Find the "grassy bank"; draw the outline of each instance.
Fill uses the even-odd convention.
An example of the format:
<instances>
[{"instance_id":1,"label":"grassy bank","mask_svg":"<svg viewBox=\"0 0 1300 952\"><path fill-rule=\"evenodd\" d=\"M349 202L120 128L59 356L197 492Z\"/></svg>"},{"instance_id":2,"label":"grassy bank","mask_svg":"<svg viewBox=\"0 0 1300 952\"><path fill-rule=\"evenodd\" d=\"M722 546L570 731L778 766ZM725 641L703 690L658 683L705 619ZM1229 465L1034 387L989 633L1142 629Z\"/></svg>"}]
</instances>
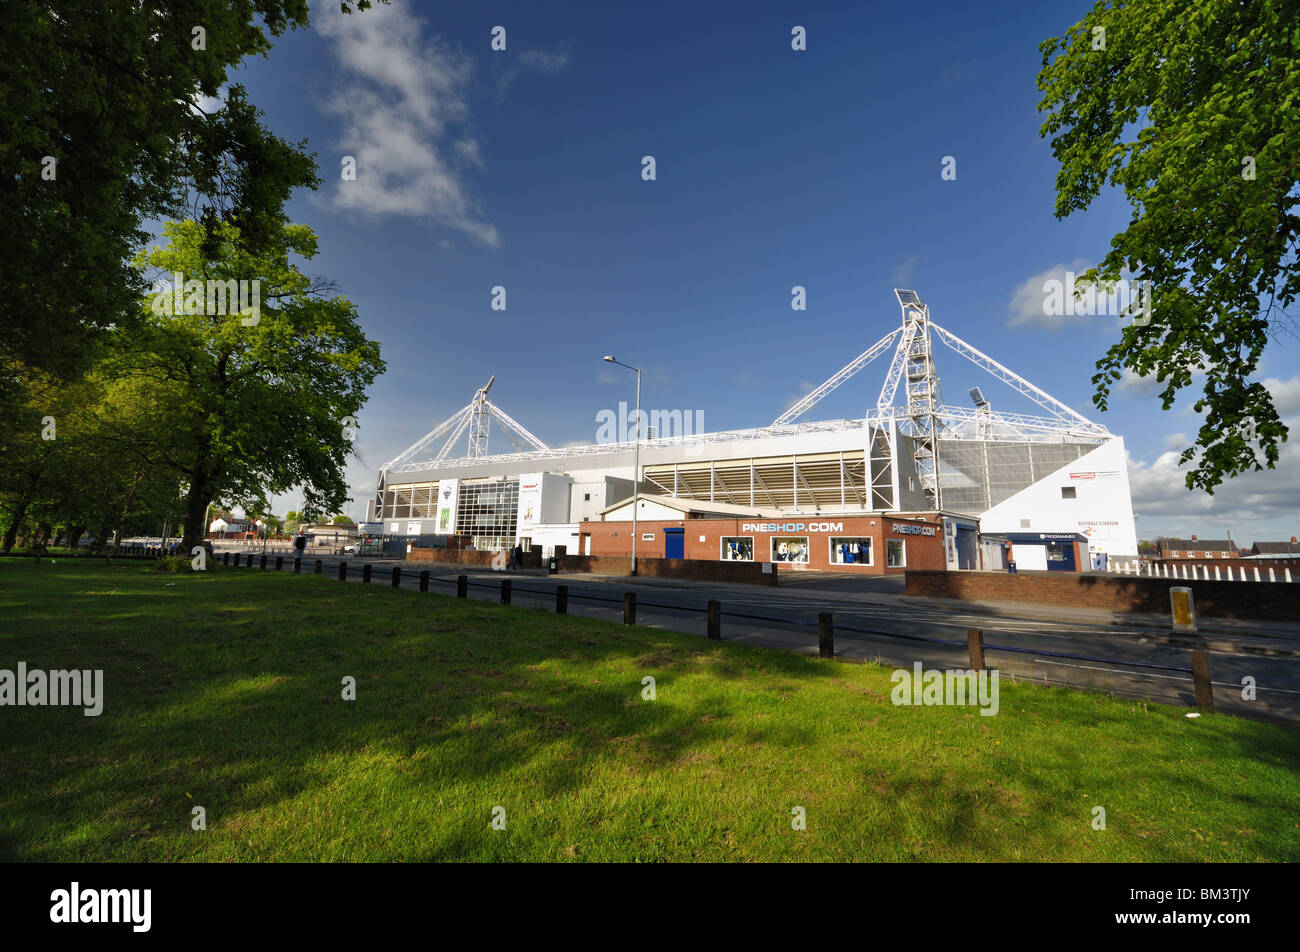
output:
<instances>
[{"instance_id":1,"label":"grassy bank","mask_svg":"<svg viewBox=\"0 0 1300 952\"><path fill-rule=\"evenodd\" d=\"M104 669L104 711L87 718L80 708L0 707L0 857L33 860L1128 860L1294 860L1300 857L1300 730L1122 700L1003 681L998 716L980 716L976 707L894 707L888 669L827 661L537 611L247 569L166 576L146 565L0 560L0 667ZM206 809L207 831L190 829L195 804ZM356 678L356 700L342 700L343 678ZM794 807L806 811L806 831L791 829ZM494 807L504 807L505 830L491 829ZM1106 810L1106 830L1092 829L1096 805ZM642 699L645 677L655 678L656 700Z\"/></svg>"}]
</instances>

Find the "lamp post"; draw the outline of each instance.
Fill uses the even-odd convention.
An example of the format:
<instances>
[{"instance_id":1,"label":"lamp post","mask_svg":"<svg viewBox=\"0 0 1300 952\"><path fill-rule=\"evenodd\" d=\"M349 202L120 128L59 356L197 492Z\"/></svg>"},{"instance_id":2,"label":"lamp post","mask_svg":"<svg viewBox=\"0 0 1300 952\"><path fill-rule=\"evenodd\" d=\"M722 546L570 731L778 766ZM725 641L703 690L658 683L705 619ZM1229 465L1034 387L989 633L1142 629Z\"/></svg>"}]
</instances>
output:
<instances>
[{"instance_id":1,"label":"lamp post","mask_svg":"<svg viewBox=\"0 0 1300 952\"><path fill-rule=\"evenodd\" d=\"M635 372L637 376L636 416L637 428L635 450L634 477L631 575L635 576L637 572L637 556L639 487L640 478L639 459L639 449L641 440L640 419L641 369L618 361L614 356L604 356L605 361L617 364Z\"/></svg>"}]
</instances>

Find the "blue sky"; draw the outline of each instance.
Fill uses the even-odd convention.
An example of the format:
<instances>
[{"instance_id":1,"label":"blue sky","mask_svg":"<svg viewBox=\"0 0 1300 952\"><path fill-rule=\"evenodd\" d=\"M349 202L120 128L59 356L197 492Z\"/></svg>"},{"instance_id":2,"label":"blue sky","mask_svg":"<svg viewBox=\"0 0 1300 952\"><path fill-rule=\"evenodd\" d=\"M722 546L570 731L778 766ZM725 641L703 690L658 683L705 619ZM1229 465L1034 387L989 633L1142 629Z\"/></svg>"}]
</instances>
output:
<instances>
[{"instance_id":1,"label":"blue sky","mask_svg":"<svg viewBox=\"0 0 1300 952\"><path fill-rule=\"evenodd\" d=\"M389 364L360 417L359 455L349 471L359 514L380 466L464 404L493 373L493 399L550 446L594 440L597 411L633 400L633 375L600 362L606 352L645 368L643 403L650 408L702 410L708 430L764 425L900 322L893 286L916 288L939 323L1128 440L1139 536L1232 533L1239 543L1299 535L1300 485L1283 471L1249 475L1210 498L1185 491L1173 460L1199 425L1189 403L1163 413L1148 381L1127 380L1105 415L1090 405L1092 367L1121 329L1113 316L1051 323L1027 305L1046 273L1065 266L1081 271L1102 256L1129 216L1121 195L1107 195L1084 214L1059 222L1052 216L1056 165L1038 131L1037 44L1081 18L1085 3L1042 0L989 7L970 3L820 4L399 3L345 18L315 3L312 28L281 37L269 59L249 61L237 74L279 135L308 140L326 182L290 201L290 216L317 231L321 252L305 269L337 280ZM966 404L965 388L978 382L997 408L1028 411L1033 406L941 349L939 365L948 402ZM858 416L875 403L887 355L818 405L806 420ZM1283 338L1262 368L1287 418L1300 414L1296 342ZM807 311L791 311L793 285L807 288ZM790 49L795 24L807 29L807 50ZM341 161L356 156L356 181L341 181ZM506 311L491 310L492 287L506 288ZM655 156L657 179L641 180L644 155ZM492 28L506 29L506 51L492 51ZM956 159L956 179L940 178L945 155ZM295 507L300 497L277 499L276 512Z\"/></svg>"}]
</instances>

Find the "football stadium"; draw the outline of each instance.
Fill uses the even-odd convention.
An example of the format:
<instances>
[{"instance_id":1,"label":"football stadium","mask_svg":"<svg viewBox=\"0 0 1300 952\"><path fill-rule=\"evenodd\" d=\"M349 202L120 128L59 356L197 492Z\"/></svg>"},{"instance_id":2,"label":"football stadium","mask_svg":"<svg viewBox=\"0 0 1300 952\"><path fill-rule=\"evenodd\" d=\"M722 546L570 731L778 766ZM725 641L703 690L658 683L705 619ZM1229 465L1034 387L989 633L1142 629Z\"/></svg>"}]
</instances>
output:
<instances>
[{"instance_id":1,"label":"football stadium","mask_svg":"<svg viewBox=\"0 0 1300 952\"><path fill-rule=\"evenodd\" d=\"M997 568L1007 540L1015 541L1017 558L1038 559L1027 542L1043 540L1044 561L1065 559L1081 570L1069 543L1077 539L1088 558L1135 556L1137 546L1124 441L937 323L916 291L895 289L902 319L884 336L765 427L659 436L647 425L652 414L639 411L630 439L551 449L490 399L491 380L468 404L382 468L366 517L384 536L422 546L456 545L488 550L524 547L582 555L628 554L626 530L615 544L604 523L639 520L660 528L642 534L639 556L791 561L808 568L917 566L904 550L932 535L942 546L940 566L952 569ZM935 359L938 344L1036 405L1032 414L995 410L982 387L968 387L961 405L945 403ZM881 357L890 359L874 405L857 419L807 420L817 403ZM511 444L508 452L488 452L493 426ZM896 540L870 536L868 523ZM681 526L690 526L690 551L685 548ZM1030 563L1023 568L1068 567Z\"/></svg>"}]
</instances>

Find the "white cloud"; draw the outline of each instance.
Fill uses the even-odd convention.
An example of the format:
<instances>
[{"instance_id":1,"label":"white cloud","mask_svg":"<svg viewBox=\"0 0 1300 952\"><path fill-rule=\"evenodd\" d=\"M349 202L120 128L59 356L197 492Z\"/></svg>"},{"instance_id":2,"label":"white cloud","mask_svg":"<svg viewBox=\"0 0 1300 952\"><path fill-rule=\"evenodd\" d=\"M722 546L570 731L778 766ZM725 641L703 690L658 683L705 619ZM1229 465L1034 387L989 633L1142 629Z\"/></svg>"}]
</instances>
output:
<instances>
[{"instance_id":1,"label":"white cloud","mask_svg":"<svg viewBox=\"0 0 1300 952\"><path fill-rule=\"evenodd\" d=\"M891 276L891 283L896 287L903 287L912 280L916 266L919 260L919 256L914 254L910 256L898 265L894 270Z\"/></svg>"},{"instance_id":2,"label":"white cloud","mask_svg":"<svg viewBox=\"0 0 1300 952\"><path fill-rule=\"evenodd\" d=\"M1092 265L1083 259L1076 259L1067 264L1061 263L1039 273L1032 275L1015 288L1011 297L1011 316L1007 323L1008 326L1030 325L1052 330L1085 323L1089 318L1065 315L1048 315L1046 304L1048 295L1044 288L1045 283L1052 280L1060 281L1064 287L1068 271L1078 275L1089 269Z\"/></svg>"},{"instance_id":3,"label":"white cloud","mask_svg":"<svg viewBox=\"0 0 1300 952\"><path fill-rule=\"evenodd\" d=\"M1279 461L1275 469L1244 473L1220 485L1213 496L1198 490L1187 490L1185 482L1186 469L1177 464L1181 449L1188 444L1182 434L1173 434L1166 438L1165 445L1177 447L1161 454L1150 464L1129 458L1129 473L1134 510L1139 519L1139 534L1146 539L1158 534L1185 536L1194 532L1204 538L1222 536L1224 530L1231 530L1234 541L1247 546L1254 541L1287 538L1297 533L1297 514L1300 510L1300 483L1290 476L1300 468L1300 443L1293 441L1282 445Z\"/></svg>"},{"instance_id":4,"label":"white cloud","mask_svg":"<svg viewBox=\"0 0 1300 952\"><path fill-rule=\"evenodd\" d=\"M1131 369L1126 367L1122 370L1120 379L1115 386L1118 390L1144 397L1154 396L1162 390L1165 384L1157 380L1156 374L1140 375Z\"/></svg>"},{"instance_id":5,"label":"white cloud","mask_svg":"<svg viewBox=\"0 0 1300 952\"><path fill-rule=\"evenodd\" d=\"M1284 381L1277 378L1268 378L1263 381L1264 385L1271 393L1275 408L1280 416L1284 418L1300 413L1300 373Z\"/></svg>"},{"instance_id":6,"label":"white cloud","mask_svg":"<svg viewBox=\"0 0 1300 952\"><path fill-rule=\"evenodd\" d=\"M537 72L544 75L558 73L568 68L570 61L571 40L553 52L544 50L502 51L494 54L491 61L496 72L498 95L504 95L511 84L525 71Z\"/></svg>"},{"instance_id":7,"label":"white cloud","mask_svg":"<svg viewBox=\"0 0 1300 952\"><path fill-rule=\"evenodd\" d=\"M478 141L465 134L450 141L450 126L468 123L469 112L465 97L472 66L467 56L453 52L436 36L425 34L425 23L403 6L376 5L361 15L342 15L334 5L313 10L317 30L330 41L342 77L325 107L342 118L341 150L357 159L356 181L338 181L332 194L336 207L371 215L395 215L429 218L491 247L500 244L496 228L482 218L460 172L465 165L482 166Z\"/></svg>"},{"instance_id":8,"label":"white cloud","mask_svg":"<svg viewBox=\"0 0 1300 952\"><path fill-rule=\"evenodd\" d=\"M546 73L557 72L567 68L569 61L569 54L567 50L552 52L540 50L527 50L518 54L518 59L521 65Z\"/></svg>"}]
</instances>

